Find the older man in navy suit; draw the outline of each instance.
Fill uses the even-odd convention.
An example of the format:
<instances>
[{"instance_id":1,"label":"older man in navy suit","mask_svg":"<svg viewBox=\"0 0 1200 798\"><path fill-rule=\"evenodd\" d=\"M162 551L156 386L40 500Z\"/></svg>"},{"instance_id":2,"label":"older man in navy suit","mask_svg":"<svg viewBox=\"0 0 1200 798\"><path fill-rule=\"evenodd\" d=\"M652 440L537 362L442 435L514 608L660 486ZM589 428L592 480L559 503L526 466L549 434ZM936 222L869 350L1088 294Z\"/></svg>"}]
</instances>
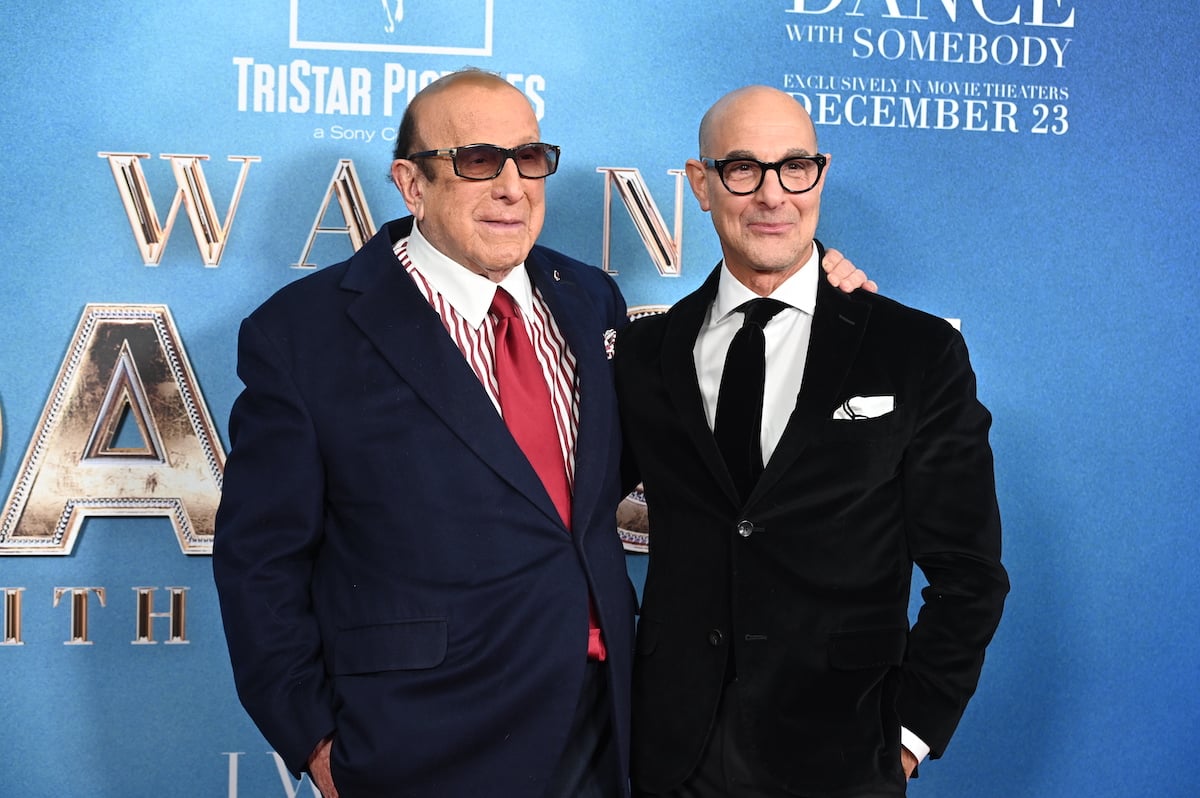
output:
<instances>
[{"instance_id":1,"label":"older man in navy suit","mask_svg":"<svg viewBox=\"0 0 1200 798\"><path fill-rule=\"evenodd\" d=\"M242 323L238 372L245 385L229 421L232 443L217 526L214 568L238 692L249 713L294 773L309 771L325 796L614 796L627 794L628 705L635 599L614 525L620 441L611 373L612 340L626 319L623 299L608 274L534 244L544 218L544 180L557 166L558 148L542 143L531 106L522 94L496 75L467 70L436 81L412 101L400 129L392 175L414 217L390 222L350 259L283 288ZM518 384L531 367L540 389L525 397Z\"/></svg>"}]
</instances>

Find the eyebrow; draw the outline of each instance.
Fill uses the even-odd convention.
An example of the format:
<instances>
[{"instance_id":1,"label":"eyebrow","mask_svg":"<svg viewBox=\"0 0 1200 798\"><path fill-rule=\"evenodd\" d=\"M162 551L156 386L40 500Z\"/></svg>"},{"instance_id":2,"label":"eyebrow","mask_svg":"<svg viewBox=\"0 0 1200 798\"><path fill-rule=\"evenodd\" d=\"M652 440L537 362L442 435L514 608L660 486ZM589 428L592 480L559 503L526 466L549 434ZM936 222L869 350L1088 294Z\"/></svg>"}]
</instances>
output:
<instances>
[{"instance_id":1,"label":"eyebrow","mask_svg":"<svg viewBox=\"0 0 1200 798\"><path fill-rule=\"evenodd\" d=\"M748 150L733 150L726 153L722 160L739 159L759 160L755 154ZM786 160L794 157L807 156L813 154L803 147L789 149L779 160Z\"/></svg>"}]
</instances>

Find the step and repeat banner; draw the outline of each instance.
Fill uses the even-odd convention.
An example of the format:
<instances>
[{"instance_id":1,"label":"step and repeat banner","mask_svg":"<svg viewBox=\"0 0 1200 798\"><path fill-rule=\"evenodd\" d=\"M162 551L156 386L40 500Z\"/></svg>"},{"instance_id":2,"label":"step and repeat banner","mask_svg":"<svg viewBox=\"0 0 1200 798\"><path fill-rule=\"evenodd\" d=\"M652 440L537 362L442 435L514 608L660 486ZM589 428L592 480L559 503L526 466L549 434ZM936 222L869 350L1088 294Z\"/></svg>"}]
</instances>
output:
<instances>
[{"instance_id":1,"label":"step and repeat banner","mask_svg":"<svg viewBox=\"0 0 1200 798\"><path fill-rule=\"evenodd\" d=\"M697 286L720 257L714 232L681 178L703 111L727 90L755 82L790 92L809 109L830 162L818 235L867 271L888 295L955 321L969 344L982 398L996 417L992 436L1012 593L977 694L943 760L927 764L909 794L936 797L1194 796L1200 702L1194 685L1200 653L1200 463L1197 446L1197 205L1195 68L1200 12L1187 5L1100 4L1079 0L797 0L544 3L527 0L215 0L203 4L101 2L65 7L17 1L4 11L0 153L7 190L0 241L0 676L0 796L163 796L223 798L315 795L290 776L237 704L222 634L209 557L235 395L235 337L240 320L278 287L346 257L404 206L387 175L397 122L412 95L439 75L469 65L499 73L526 95L563 162L547 184L548 221L541 242L613 273L634 313L657 313ZM622 505L619 524L633 581L641 588L649 530L636 494Z\"/></svg>"}]
</instances>

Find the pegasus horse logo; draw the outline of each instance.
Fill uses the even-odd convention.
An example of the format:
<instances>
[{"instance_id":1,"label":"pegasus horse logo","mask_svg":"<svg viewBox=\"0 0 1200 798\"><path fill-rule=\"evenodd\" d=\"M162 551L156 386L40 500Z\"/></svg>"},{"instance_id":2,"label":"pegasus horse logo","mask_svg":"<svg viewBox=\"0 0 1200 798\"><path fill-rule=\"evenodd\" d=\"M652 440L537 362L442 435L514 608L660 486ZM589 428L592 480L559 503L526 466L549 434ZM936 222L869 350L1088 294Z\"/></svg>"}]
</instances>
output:
<instances>
[{"instance_id":1,"label":"pegasus horse logo","mask_svg":"<svg viewBox=\"0 0 1200 798\"><path fill-rule=\"evenodd\" d=\"M387 21L385 29L387 33L393 33L396 28L396 24L403 21L404 12L403 7L404 3L403 0L394 0L394 10L388 0L381 0L383 8L387 17Z\"/></svg>"}]
</instances>

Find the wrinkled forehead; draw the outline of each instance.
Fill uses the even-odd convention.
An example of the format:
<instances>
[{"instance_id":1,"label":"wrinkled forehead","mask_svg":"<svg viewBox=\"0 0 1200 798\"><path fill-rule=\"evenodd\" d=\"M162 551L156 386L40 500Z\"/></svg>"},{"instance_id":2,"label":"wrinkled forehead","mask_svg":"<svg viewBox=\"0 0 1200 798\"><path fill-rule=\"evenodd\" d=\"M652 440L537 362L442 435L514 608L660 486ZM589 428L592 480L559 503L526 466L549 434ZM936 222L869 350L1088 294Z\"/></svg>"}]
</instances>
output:
<instances>
[{"instance_id":1,"label":"wrinkled forehead","mask_svg":"<svg viewBox=\"0 0 1200 798\"><path fill-rule=\"evenodd\" d=\"M539 127L532 106L521 92L505 82L465 82L449 86L426 99L419 108L417 123L418 134L429 147L458 146L475 143L489 143L508 146L539 140Z\"/></svg>"}]
</instances>

